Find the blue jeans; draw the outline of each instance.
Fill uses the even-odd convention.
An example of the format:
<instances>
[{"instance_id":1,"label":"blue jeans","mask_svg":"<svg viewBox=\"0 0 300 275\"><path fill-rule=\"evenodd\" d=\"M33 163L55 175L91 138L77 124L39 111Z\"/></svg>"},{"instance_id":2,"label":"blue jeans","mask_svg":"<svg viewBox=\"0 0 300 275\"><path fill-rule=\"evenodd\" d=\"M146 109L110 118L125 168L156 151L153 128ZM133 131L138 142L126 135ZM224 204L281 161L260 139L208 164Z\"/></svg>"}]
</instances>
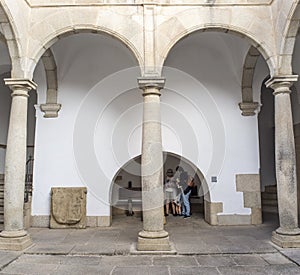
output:
<instances>
[{"instance_id":1,"label":"blue jeans","mask_svg":"<svg viewBox=\"0 0 300 275\"><path fill-rule=\"evenodd\" d=\"M182 199L183 203L182 210L182 215L189 216L190 216L190 205L189 198L191 193L191 189L187 194L182 193Z\"/></svg>"}]
</instances>

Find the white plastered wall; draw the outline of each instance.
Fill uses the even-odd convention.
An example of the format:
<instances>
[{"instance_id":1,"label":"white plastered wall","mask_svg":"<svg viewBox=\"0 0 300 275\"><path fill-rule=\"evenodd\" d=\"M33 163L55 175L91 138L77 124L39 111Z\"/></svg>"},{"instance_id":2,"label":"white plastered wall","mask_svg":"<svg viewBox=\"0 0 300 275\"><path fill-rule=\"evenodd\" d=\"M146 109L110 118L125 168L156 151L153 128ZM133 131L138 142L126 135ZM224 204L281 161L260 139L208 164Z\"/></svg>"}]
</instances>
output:
<instances>
[{"instance_id":1,"label":"white plastered wall","mask_svg":"<svg viewBox=\"0 0 300 275\"><path fill-rule=\"evenodd\" d=\"M198 33L178 43L168 57L166 65L178 68L193 76L199 84L198 87L191 88L191 82L182 84L181 92L189 97L192 102L197 102L201 107L202 117L207 127L198 126L201 122L200 117L190 116L194 130L198 129L198 135L200 147L196 155L183 155L197 165L205 177L209 187L212 202L223 202L223 214L249 214L251 210L243 207L243 194L236 191L235 174L259 174L259 168L257 117L242 117L238 105L241 100L241 76L243 61L249 47L248 43L241 39L228 34L218 33ZM212 176L217 176L217 183L211 183ZM190 142L188 146L192 147L194 142ZM193 149L189 148L190 152L194 153Z\"/></svg>"},{"instance_id":2,"label":"white plastered wall","mask_svg":"<svg viewBox=\"0 0 300 275\"><path fill-rule=\"evenodd\" d=\"M83 34L66 38L54 45L53 50L57 62L58 72L58 101L63 105L57 119L45 119L40 111L37 112L37 124L35 150L34 194L33 198L32 215L50 215L50 190L52 186L88 186L87 216L110 216L109 196L111 183L115 175L124 164L141 153L142 96L137 87L138 68L113 73L136 64L126 48L116 41L104 36ZM204 175L210 188L211 201L216 202L223 202L224 214L250 214L250 209L243 208L243 194L236 191L235 174L258 174L258 146L257 117L242 117L238 105L241 100L241 75L244 57L249 46L243 39L220 33L202 33L189 40L183 41L174 48L165 64L178 69L165 68L163 73L167 81L161 97L163 150L180 155L197 166ZM45 102L45 78L42 66L38 65L35 75L35 80L38 84L39 104ZM211 183L211 176L217 176L217 183Z\"/></svg>"}]
</instances>

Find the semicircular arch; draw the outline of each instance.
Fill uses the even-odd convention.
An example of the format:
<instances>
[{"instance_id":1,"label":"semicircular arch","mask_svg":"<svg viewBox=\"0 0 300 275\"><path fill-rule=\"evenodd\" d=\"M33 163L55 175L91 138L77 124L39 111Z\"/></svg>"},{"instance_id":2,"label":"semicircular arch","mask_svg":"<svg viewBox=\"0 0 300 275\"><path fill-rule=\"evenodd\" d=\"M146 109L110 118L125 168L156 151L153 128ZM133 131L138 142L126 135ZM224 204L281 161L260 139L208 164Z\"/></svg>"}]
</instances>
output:
<instances>
[{"instance_id":1,"label":"semicircular arch","mask_svg":"<svg viewBox=\"0 0 300 275\"><path fill-rule=\"evenodd\" d=\"M285 29L284 28L283 38L280 49L279 72L281 74L289 75L293 74L292 61L296 40L300 24L300 1L294 1L292 8L290 10L290 14L286 22Z\"/></svg>"},{"instance_id":2,"label":"semicircular arch","mask_svg":"<svg viewBox=\"0 0 300 275\"><path fill-rule=\"evenodd\" d=\"M229 25L225 27L219 26L218 24L214 25L207 26L205 23L200 25L194 26L188 29L186 29L176 35L166 46L163 51L160 62L159 67L162 69L165 62L171 51L177 43L186 38L192 34L196 32L209 32L207 31L216 32L220 32L232 34L248 41L263 57L268 65L269 70L271 76L275 72L276 64L273 57L274 55L272 52L263 41L259 41L252 35L246 30L239 28L235 26L231 26Z\"/></svg>"},{"instance_id":3,"label":"semicircular arch","mask_svg":"<svg viewBox=\"0 0 300 275\"><path fill-rule=\"evenodd\" d=\"M64 27L53 32L44 39L41 44L35 51L32 55L32 60L35 60L30 65L28 69L28 73L31 77L33 74L37 63L45 52L54 44L60 39L72 35L82 33L91 33L98 34L107 35L119 41L127 47L139 66L143 63L142 57L139 52L133 44L126 37L121 34L110 29L99 26L83 24L75 24L75 25Z\"/></svg>"},{"instance_id":4,"label":"semicircular arch","mask_svg":"<svg viewBox=\"0 0 300 275\"><path fill-rule=\"evenodd\" d=\"M21 65L21 48L20 43L16 42L18 41L18 35L17 28L12 17L8 8L5 4L6 3L1 2L0 5L0 24L2 28L1 36L1 40L5 42L7 46L11 63L12 68L11 69L11 77L22 77L23 75L23 71Z\"/></svg>"},{"instance_id":5,"label":"semicircular arch","mask_svg":"<svg viewBox=\"0 0 300 275\"><path fill-rule=\"evenodd\" d=\"M201 183L201 191L199 188L198 193L200 196L204 196L204 199L209 202L211 201L209 187L203 173L201 171L193 162L185 157L179 155L175 153L167 151L163 151L164 157L164 164L166 164L166 159L168 156L172 156L178 160L178 165L181 166L188 166L190 171L189 172L193 177L197 176L199 179ZM109 187L110 192L109 197L112 203L113 199L114 185L117 178L121 171L125 169L132 163L136 164L130 168L131 169L127 171L127 173L132 174L136 176L141 176L140 172L141 164L141 155L137 155L129 160L125 163L119 169L115 174L111 182L110 189Z\"/></svg>"}]
</instances>

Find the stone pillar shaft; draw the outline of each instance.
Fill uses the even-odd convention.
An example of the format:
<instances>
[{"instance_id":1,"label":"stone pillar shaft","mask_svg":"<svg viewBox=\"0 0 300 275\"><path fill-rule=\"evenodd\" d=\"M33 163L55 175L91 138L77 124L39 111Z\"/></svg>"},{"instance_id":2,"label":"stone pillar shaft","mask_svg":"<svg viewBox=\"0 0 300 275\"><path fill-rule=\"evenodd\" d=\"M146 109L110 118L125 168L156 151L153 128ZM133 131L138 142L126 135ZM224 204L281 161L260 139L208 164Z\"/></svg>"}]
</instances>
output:
<instances>
[{"instance_id":1,"label":"stone pillar shaft","mask_svg":"<svg viewBox=\"0 0 300 275\"><path fill-rule=\"evenodd\" d=\"M139 233L137 249L142 250L154 251L159 250L170 250L168 234L164 229L164 218L163 205L164 201L163 186L163 154L162 149L161 126L160 103L160 90L164 84L164 78L140 78L138 81L140 87L143 91L144 100L143 105L143 125L142 148L142 161L141 165L142 179L143 220L143 231Z\"/></svg>"},{"instance_id":2,"label":"stone pillar shaft","mask_svg":"<svg viewBox=\"0 0 300 275\"><path fill-rule=\"evenodd\" d=\"M2 239L9 238L11 240L15 238L23 238L21 243L24 243L24 237L28 233L24 231L23 222L24 190L25 184L26 157L27 127L27 116L28 94L29 91L36 88L36 84L29 80L23 79L5 79L5 84L11 88L12 92L12 100L8 134L7 141L7 145L5 165L4 203L4 230L0 233L0 249L14 249L19 250L18 247L24 248L23 245L18 242L15 247L11 243L6 247L7 243ZM26 243L28 244L28 239L26 239Z\"/></svg>"},{"instance_id":3,"label":"stone pillar shaft","mask_svg":"<svg viewBox=\"0 0 300 275\"><path fill-rule=\"evenodd\" d=\"M277 77L270 80L265 84L274 90L275 102L275 151L276 173L277 182L278 204L280 226L273 234L272 241L281 246L286 247L289 242L289 236L299 236L300 232L298 225L297 194L296 162L295 153L295 149L293 127L293 122L290 97L290 88L293 82L297 81L297 76L287 76L283 77ZM294 239L293 242L298 242L299 240Z\"/></svg>"},{"instance_id":4,"label":"stone pillar shaft","mask_svg":"<svg viewBox=\"0 0 300 275\"><path fill-rule=\"evenodd\" d=\"M28 92L25 90L14 90L12 93L12 99L9 128L7 142L5 169L5 182L4 189L5 187L4 212L5 210L4 219L4 227L5 231L18 230L23 230L23 204L25 175L26 152L27 120L27 104Z\"/></svg>"},{"instance_id":5,"label":"stone pillar shaft","mask_svg":"<svg viewBox=\"0 0 300 275\"><path fill-rule=\"evenodd\" d=\"M143 204L143 221L144 219L143 228L147 231L158 231L163 230L163 203L164 199L163 194L163 179L162 170L163 164L160 117L160 97L159 90L156 88L147 89L148 94L144 93L143 116L143 129L142 152L142 170Z\"/></svg>"}]
</instances>

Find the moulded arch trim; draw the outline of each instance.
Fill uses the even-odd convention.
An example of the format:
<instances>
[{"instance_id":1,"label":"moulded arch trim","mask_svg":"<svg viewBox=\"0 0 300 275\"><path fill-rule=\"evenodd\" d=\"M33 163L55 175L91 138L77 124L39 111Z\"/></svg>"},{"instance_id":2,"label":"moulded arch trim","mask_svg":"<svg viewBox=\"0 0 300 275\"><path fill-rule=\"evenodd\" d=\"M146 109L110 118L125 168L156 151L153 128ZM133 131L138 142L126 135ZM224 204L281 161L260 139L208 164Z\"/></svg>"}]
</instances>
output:
<instances>
[{"instance_id":1,"label":"moulded arch trim","mask_svg":"<svg viewBox=\"0 0 300 275\"><path fill-rule=\"evenodd\" d=\"M28 70L29 75L32 76L34 72L36 66L38 62L47 49L48 49L60 39L74 34L85 33L93 33L107 35L119 41L130 50L138 65L142 68L143 59L139 52L133 44L125 37L119 33L113 30L99 26L82 24L70 26L59 29L52 33L48 36L41 42L41 46L36 50L32 57L33 61L29 67Z\"/></svg>"},{"instance_id":2,"label":"moulded arch trim","mask_svg":"<svg viewBox=\"0 0 300 275\"><path fill-rule=\"evenodd\" d=\"M289 75L293 74L292 62L292 58L296 41L296 38L298 33L300 22L300 0L296 0L298 1L294 1L290 14L288 17L287 23L284 32L283 36L283 40L281 44L280 52L279 69L279 73Z\"/></svg>"},{"instance_id":3,"label":"moulded arch trim","mask_svg":"<svg viewBox=\"0 0 300 275\"><path fill-rule=\"evenodd\" d=\"M11 61L12 66L11 73L11 77L23 77L23 75L21 75L22 70L21 67L21 63L20 59L21 55L20 53L22 52L20 44L17 42L18 38L17 28L14 23L14 21L6 4L1 1L0 4L1 15L0 18L1 25L3 24L7 24L10 26L7 28L2 28L6 30L2 34L5 40L8 50Z\"/></svg>"},{"instance_id":4,"label":"moulded arch trim","mask_svg":"<svg viewBox=\"0 0 300 275\"><path fill-rule=\"evenodd\" d=\"M204 199L209 202L211 201L210 194L210 190L206 180L203 174L199 168L191 161L184 157L172 152L167 151L163 151L163 154L172 156L182 161L192 167L192 168L195 172L199 178L201 182L203 190ZM114 183L118 174L120 173L120 171L130 163L137 160L141 158L141 154L140 154L133 157L125 163L118 169L113 178L110 185L109 192L110 204L111 202L113 189Z\"/></svg>"},{"instance_id":5,"label":"moulded arch trim","mask_svg":"<svg viewBox=\"0 0 300 275\"><path fill-rule=\"evenodd\" d=\"M255 112L259 106L259 102L253 102L253 91L252 86L255 69L257 61L260 55L260 54L257 49L252 46L251 45L247 53L244 61L242 77L241 89L242 95L242 102L238 104L240 108L243 116L253 116L256 114Z\"/></svg>"},{"instance_id":6,"label":"moulded arch trim","mask_svg":"<svg viewBox=\"0 0 300 275\"><path fill-rule=\"evenodd\" d=\"M249 41L252 46L257 49L264 58L268 65L271 76L275 70L276 66L272 56L274 56L271 51L265 44L264 42L260 42L255 39L248 31L234 26L227 25L226 27L219 25L210 25L204 24L206 25L199 25L185 30L172 39L163 52L159 66L160 70L162 70L164 64L169 54L175 45L179 42L193 33L198 32L196 31L203 32L211 31L214 32L220 32L232 34L240 37Z\"/></svg>"}]
</instances>

